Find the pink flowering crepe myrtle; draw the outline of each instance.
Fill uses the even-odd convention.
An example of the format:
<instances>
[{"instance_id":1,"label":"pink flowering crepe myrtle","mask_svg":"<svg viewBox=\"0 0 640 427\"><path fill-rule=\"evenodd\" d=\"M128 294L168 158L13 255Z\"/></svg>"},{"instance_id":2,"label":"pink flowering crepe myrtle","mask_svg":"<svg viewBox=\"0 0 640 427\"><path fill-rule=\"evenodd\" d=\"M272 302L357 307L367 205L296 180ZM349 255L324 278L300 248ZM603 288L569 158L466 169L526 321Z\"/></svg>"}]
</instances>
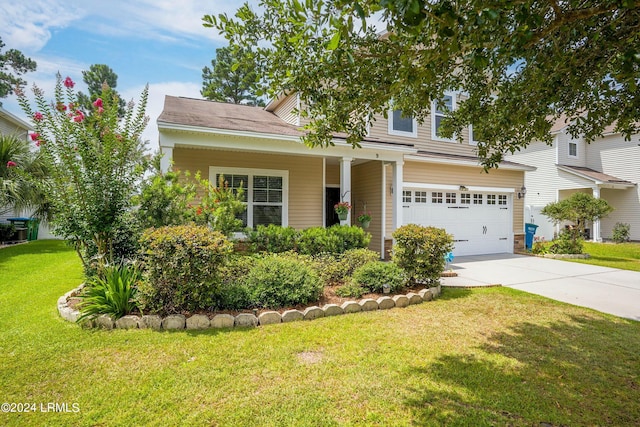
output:
<instances>
[{"instance_id":1,"label":"pink flowering crepe myrtle","mask_svg":"<svg viewBox=\"0 0 640 427\"><path fill-rule=\"evenodd\" d=\"M63 83L65 87L70 89L74 87L75 86L75 82L68 76L67 76L64 81L64 83Z\"/></svg>"},{"instance_id":2,"label":"pink flowering crepe myrtle","mask_svg":"<svg viewBox=\"0 0 640 427\"><path fill-rule=\"evenodd\" d=\"M8 168L16 167L17 165L16 163L12 161L8 161L6 165L7 169Z\"/></svg>"}]
</instances>

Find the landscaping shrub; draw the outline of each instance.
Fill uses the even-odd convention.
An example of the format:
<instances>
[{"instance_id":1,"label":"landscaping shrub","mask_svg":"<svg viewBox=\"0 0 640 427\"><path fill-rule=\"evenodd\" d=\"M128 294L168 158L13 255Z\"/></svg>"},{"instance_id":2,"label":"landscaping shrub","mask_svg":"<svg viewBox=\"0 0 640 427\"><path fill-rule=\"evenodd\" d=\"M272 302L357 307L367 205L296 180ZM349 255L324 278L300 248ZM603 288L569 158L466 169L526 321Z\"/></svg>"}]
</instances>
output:
<instances>
[{"instance_id":1,"label":"landscaping shrub","mask_svg":"<svg viewBox=\"0 0 640 427\"><path fill-rule=\"evenodd\" d=\"M211 230L204 226L186 225L184 226L171 226L146 230L142 237L141 244L145 268L145 280L141 283L139 299L142 307L156 313L176 313L211 308L216 303L216 295L222 282L223 268L227 263L234 247L221 232Z\"/></svg>"},{"instance_id":2,"label":"landscaping shrub","mask_svg":"<svg viewBox=\"0 0 640 427\"><path fill-rule=\"evenodd\" d=\"M88 284L80 298L83 299L79 305L81 315L78 319L78 322L104 314L110 315L114 320L130 313L137 308L136 293L137 295L137 285L141 278L140 272L135 265L118 264L114 265L105 266L100 275L93 278Z\"/></svg>"},{"instance_id":3,"label":"landscaping shrub","mask_svg":"<svg viewBox=\"0 0 640 427\"><path fill-rule=\"evenodd\" d=\"M330 233L330 228L318 227L312 227L306 229L301 232L298 242L298 250L301 254L314 255L324 253L339 253L341 248L341 242L339 237L334 233Z\"/></svg>"},{"instance_id":4,"label":"landscaping shrub","mask_svg":"<svg viewBox=\"0 0 640 427\"><path fill-rule=\"evenodd\" d=\"M401 289L406 284L406 275L403 269L398 266L394 263L379 261L369 263L358 268L353 274L353 282L361 286L369 292L378 293L383 293L383 284L388 284L391 292L395 292Z\"/></svg>"},{"instance_id":5,"label":"landscaping shrub","mask_svg":"<svg viewBox=\"0 0 640 427\"><path fill-rule=\"evenodd\" d=\"M351 281L336 289L336 295L343 297L361 298L368 290L355 282Z\"/></svg>"},{"instance_id":6,"label":"landscaping shrub","mask_svg":"<svg viewBox=\"0 0 640 427\"><path fill-rule=\"evenodd\" d=\"M6 241L10 241L15 232L15 228L13 224L0 224L0 242Z\"/></svg>"},{"instance_id":7,"label":"landscaping shrub","mask_svg":"<svg viewBox=\"0 0 640 427\"><path fill-rule=\"evenodd\" d=\"M613 232L612 238L614 242L619 243L628 242L630 239L630 224L617 222L614 227Z\"/></svg>"},{"instance_id":8,"label":"landscaping shrub","mask_svg":"<svg viewBox=\"0 0 640 427\"><path fill-rule=\"evenodd\" d=\"M445 255L453 249L453 241L451 236L443 229L432 227L425 227L413 224L409 224L399 228L392 234L396 242L393 248L393 261L405 271L412 282L421 281L426 281L428 285L436 285L446 264Z\"/></svg>"},{"instance_id":9,"label":"landscaping shrub","mask_svg":"<svg viewBox=\"0 0 640 427\"><path fill-rule=\"evenodd\" d=\"M321 294L323 287L321 280L311 267L303 262L292 257L277 255L267 255L256 260L253 266L244 280L246 286L250 294L250 298L253 306L274 309L317 301Z\"/></svg>"},{"instance_id":10,"label":"landscaping shrub","mask_svg":"<svg viewBox=\"0 0 640 427\"><path fill-rule=\"evenodd\" d=\"M361 248L359 249L352 249L348 250L342 254L337 256L324 254L315 257L316 262L320 264L318 271L324 282L328 284L335 284L344 282L351 276L356 269L370 262L378 261L380 257L378 253L368 249Z\"/></svg>"},{"instance_id":11,"label":"landscaping shrub","mask_svg":"<svg viewBox=\"0 0 640 427\"><path fill-rule=\"evenodd\" d=\"M293 227L284 227L271 224L267 226L259 225L253 230L249 231L248 235L251 248L254 252L261 252L280 253L294 250L299 233Z\"/></svg>"},{"instance_id":12,"label":"landscaping shrub","mask_svg":"<svg viewBox=\"0 0 640 427\"><path fill-rule=\"evenodd\" d=\"M580 231L576 228L572 229L562 230L555 240L553 240L551 245L548 250L549 253L556 254L583 254L583 240L580 236Z\"/></svg>"},{"instance_id":13,"label":"landscaping shrub","mask_svg":"<svg viewBox=\"0 0 640 427\"><path fill-rule=\"evenodd\" d=\"M372 236L359 226L344 226L336 224L328 228L329 233L337 236L339 240L338 249L337 253L342 253L348 250L368 247Z\"/></svg>"}]
</instances>

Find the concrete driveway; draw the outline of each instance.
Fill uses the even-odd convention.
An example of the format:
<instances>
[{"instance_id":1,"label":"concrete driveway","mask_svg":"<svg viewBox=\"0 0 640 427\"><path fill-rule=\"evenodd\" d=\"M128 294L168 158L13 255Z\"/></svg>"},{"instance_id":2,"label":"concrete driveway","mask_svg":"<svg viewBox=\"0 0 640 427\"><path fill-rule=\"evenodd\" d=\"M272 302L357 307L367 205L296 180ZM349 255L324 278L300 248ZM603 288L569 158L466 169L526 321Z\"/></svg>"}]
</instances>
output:
<instances>
[{"instance_id":1,"label":"concrete driveway","mask_svg":"<svg viewBox=\"0 0 640 427\"><path fill-rule=\"evenodd\" d=\"M442 278L441 283L445 286L476 286L500 285L510 287L565 302L640 321L640 272L629 271L524 255L500 254L490 255L457 257L449 266L459 277Z\"/></svg>"}]
</instances>

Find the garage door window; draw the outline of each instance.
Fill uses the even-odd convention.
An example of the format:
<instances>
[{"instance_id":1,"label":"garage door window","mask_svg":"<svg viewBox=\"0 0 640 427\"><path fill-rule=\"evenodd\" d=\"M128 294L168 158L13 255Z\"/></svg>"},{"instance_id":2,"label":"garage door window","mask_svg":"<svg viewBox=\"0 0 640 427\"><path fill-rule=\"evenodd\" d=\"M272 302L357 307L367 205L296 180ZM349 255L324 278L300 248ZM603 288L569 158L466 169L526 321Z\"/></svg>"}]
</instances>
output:
<instances>
[{"instance_id":1,"label":"garage door window","mask_svg":"<svg viewBox=\"0 0 640 427\"><path fill-rule=\"evenodd\" d=\"M460 203L468 205L471 204L471 194L467 193L461 193L460 196Z\"/></svg>"},{"instance_id":2,"label":"garage door window","mask_svg":"<svg viewBox=\"0 0 640 427\"><path fill-rule=\"evenodd\" d=\"M507 204L507 195L499 195L498 198L498 205L501 205L506 206Z\"/></svg>"},{"instance_id":3,"label":"garage door window","mask_svg":"<svg viewBox=\"0 0 640 427\"><path fill-rule=\"evenodd\" d=\"M443 193L441 192L432 192L432 203L437 204L442 204L443 202Z\"/></svg>"},{"instance_id":4,"label":"garage door window","mask_svg":"<svg viewBox=\"0 0 640 427\"><path fill-rule=\"evenodd\" d=\"M412 199L412 192L410 191L403 191L403 203L411 203Z\"/></svg>"},{"instance_id":5,"label":"garage door window","mask_svg":"<svg viewBox=\"0 0 640 427\"><path fill-rule=\"evenodd\" d=\"M483 195L481 194L473 194L473 204L476 205L481 205L483 202Z\"/></svg>"},{"instance_id":6,"label":"garage door window","mask_svg":"<svg viewBox=\"0 0 640 427\"><path fill-rule=\"evenodd\" d=\"M446 193L446 200L445 200L447 204L456 204L457 194L455 193Z\"/></svg>"},{"instance_id":7,"label":"garage door window","mask_svg":"<svg viewBox=\"0 0 640 427\"><path fill-rule=\"evenodd\" d=\"M494 194L488 194L487 197L487 205L496 205L496 195Z\"/></svg>"},{"instance_id":8,"label":"garage door window","mask_svg":"<svg viewBox=\"0 0 640 427\"><path fill-rule=\"evenodd\" d=\"M414 194L414 199L415 203L427 203L427 192L425 191L416 191Z\"/></svg>"}]
</instances>

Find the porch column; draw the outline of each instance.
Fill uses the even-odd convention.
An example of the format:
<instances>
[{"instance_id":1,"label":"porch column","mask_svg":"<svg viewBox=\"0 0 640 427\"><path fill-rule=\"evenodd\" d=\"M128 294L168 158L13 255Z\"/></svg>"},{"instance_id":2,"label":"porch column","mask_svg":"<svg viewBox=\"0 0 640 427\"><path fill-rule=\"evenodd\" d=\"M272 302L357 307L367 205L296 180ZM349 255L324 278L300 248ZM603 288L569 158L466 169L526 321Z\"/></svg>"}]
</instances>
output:
<instances>
[{"instance_id":1,"label":"porch column","mask_svg":"<svg viewBox=\"0 0 640 427\"><path fill-rule=\"evenodd\" d=\"M403 161L396 161L392 163L392 227L393 231L402 226L403 220L402 195L403 197Z\"/></svg>"},{"instance_id":2,"label":"porch column","mask_svg":"<svg viewBox=\"0 0 640 427\"><path fill-rule=\"evenodd\" d=\"M601 224L600 219L596 219L598 220L593 221L592 240L596 242L600 242L602 241L601 232ZM599 186L595 186L592 191L593 191L593 197L597 199L601 198L600 197L600 188Z\"/></svg>"},{"instance_id":3,"label":"porch column","mask_svg":"<svg viewBox=\"0 0 640 427\"><path fill-rule=\"evenodd\" d=\"M343 157L340 161L340 199L344 202L348 202L351 206L351 163L353 159L348 157ZM351 224L351 210L349 210L346 221L341 221L341 223Z\"/></svg>"},{"instance_id":4,"label":"porch column","mask_svg":"<svg viewBox=\"0 0 640 427\"><path fill-rule=\"evenodd\" d=\"M160 149L162 156L160 160L160 167L163 174L169 171L173 158L173 146L160 146Z\"/></svg>"}]
</instances>

